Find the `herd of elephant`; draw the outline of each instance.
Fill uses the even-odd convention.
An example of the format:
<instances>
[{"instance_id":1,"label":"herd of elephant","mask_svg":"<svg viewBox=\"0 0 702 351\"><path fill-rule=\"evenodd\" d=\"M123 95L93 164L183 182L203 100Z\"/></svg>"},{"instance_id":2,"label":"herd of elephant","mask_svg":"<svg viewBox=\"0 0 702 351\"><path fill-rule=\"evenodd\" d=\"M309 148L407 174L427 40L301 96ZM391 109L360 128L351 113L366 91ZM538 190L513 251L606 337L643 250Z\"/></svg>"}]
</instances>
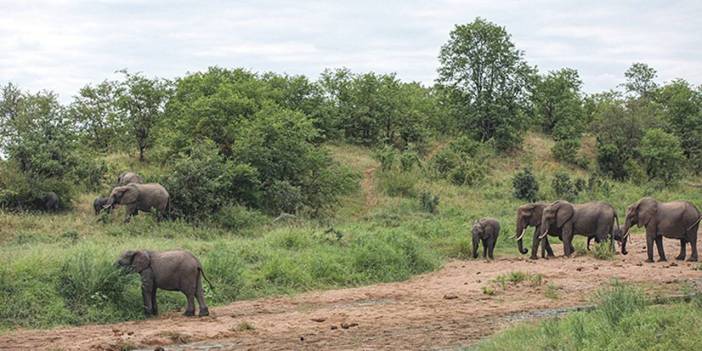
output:
<instances>
[{"instance_id":1,"label":"herd of elephant","mask_svg":"<svg viewBox=\"0 0 702 351\"><path fill-rule=\"evenodd\" d=\"M96 216L105 211L109 213L116 205L122 205L126 207L125 223L140 211L144 212L157 211L157 219L161 220L168 210L170 200L170 196L167 190L161 185L157 183L143 183L143 179L137 174L133 172L124 172L117 177L117 186L114 187L108 197L99 197L94 200L93 205Z\"/></svg>"},{"instance_id":2,"label":"herd of elephant","mask_svg":"<svg viewBox=\"0 0 702 351\"><path fill-rule=\"evenodd\" d=\"M627 207L624 228L620 228L616 210L609 204L602 202L591 202L580 204L573 204L562 199L549 204L541 202L525 204L517 209L516 231L515 236L520 254L526 254L529 250L523 247L523 239L526 229L531 226L535 228L533 236L531 259L538 259L537 251L541 243L541 258L555 256L549 242L549 236L558 237L563 243L565 256L569 256L575 251L572 242L574 234L586 236L588 249L592 239L599 243L609 240L612 245L616 240L620 245L622 254L627 255L626 244L632 226L644 227L646 231L647 253L647 262L653 262L653 247L654 241L661 261L666 261L663 244L663 237L678 239L681 245L679 254L676 259L685 260L687 243L691 245L691 254L687 261L698 261L697 234L699 223L702 218L698 209L691 202L683 201L660 202L651 197L645 197ZM482 241L483 249L483 257L493 258L493 252L500 229L500 223L494 218L484 218L472 223L473 258L478 258L478 246Z\"/></svg>"}]
</instances>

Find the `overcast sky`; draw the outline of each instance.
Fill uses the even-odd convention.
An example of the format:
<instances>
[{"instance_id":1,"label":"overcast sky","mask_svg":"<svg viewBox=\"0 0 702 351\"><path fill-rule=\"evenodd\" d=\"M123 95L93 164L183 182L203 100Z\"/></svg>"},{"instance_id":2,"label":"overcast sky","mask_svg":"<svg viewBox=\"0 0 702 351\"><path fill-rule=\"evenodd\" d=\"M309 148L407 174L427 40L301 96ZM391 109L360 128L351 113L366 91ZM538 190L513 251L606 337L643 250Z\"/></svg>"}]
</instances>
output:
<instances>
[{"instance_id":1,"label":"overcast sky","mask_svg":"<svg viewBox=\"0 0 702 351\"><path fill-rule=\"evenodd\" d=\"M517 47L525 52L527 61L543 71L569 67L579 70L587 92L612 89L622 82L624 70L633 62L646 62L658 70L660 82L682 77L697 85L702 83L702 1L464 1L452 0L430 1L217 1L147 1L125 0L103 1L0 1L0 85L12 81L25 90L51 89L57 92L65 102L83 85L115 77L113 71L124 68L154 76L171 78L212 66L243 67L256 71L272 71L316 77L325 68L347 67L355 71L397 72L400 78L431 84L436 77L438 51L455 24L468 23L478 16L506 27Z\"/></svg>"}]
</instances>

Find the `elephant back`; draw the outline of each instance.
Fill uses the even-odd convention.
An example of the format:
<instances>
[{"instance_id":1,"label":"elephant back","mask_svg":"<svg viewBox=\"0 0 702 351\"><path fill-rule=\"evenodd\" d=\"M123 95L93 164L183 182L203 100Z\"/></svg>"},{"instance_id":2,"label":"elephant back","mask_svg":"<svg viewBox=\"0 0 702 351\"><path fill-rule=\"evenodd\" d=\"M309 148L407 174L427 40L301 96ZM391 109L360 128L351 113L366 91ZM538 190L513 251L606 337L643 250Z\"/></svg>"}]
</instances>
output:
<instances>
[{"instance_id":1,"label":"elephant back","mask_svg":"<svg viewBox=\"0 0 702 351\"><path fill-rule=\"evenodd\" d=\"M138 201L141 207L145 210L152 208L158 209L162 211L166 211L170 196L167 190L161 185L157 183L148 183L146 184L133 184L139 191L139 197Z\"/></svg>"}]
</instances>

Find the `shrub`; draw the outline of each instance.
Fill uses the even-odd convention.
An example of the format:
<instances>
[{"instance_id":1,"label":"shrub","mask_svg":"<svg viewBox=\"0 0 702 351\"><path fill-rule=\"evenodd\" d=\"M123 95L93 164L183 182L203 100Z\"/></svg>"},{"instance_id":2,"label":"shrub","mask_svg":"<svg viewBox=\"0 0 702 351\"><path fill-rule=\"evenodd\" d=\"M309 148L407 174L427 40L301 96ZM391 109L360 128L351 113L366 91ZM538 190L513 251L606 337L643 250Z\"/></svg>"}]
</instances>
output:
<instances>
[{"instance_id":1,"label":"shrub","mask_svg":"<svg viewBox=\"0 0 702 351\"><path fill-rule=\"evenodd\" d=\"M400 159L401 170L406 172L412 170L414 166L420 164L420 160L419 156L416 152L412 151L406 151L401 154Z\"/></svg>"},{"instance_id":2,"label":"shrub","mask_svg":"<svg viewBox=\"0 0 702 351\"><path fill-rule=\"evenodd\" d=\"M578 191L572 181L570 177L567 173L561 172L557 172L554 176L552 183L552 187L555 192L557 197L564 199L568 201L574 201L578 194Z\"/></svg>"},{"instance_id":3,"label":"shrub","mask_svg":"<svg viewBox=\"0 0 702 351\"><path fill-rule=\"evenodd\" d=\"M655 128L646 131L639 148L643 162L645 166L645 171L649 179L661 181L666 185L671 185L679 181L685 158L678 138L660 129Z\"/></svg>"},{"instance_id":4,"label":"shrub","mask_svg":"<svg viewBox=\"0 0 702 351\"><path fill-rule=\"evenodd\" d=\"M379 181L380 185L389 196L399 196L412 197L416 195L415 187L417 182L417 176L411 173L395 172L384 172L380 174Z\"/></svg>"},{"instance_id":5,"label":"shrub","mask_svg":"<svg viewBox=\"0 0 702 351\"><path fill-rule=\"evenodd\" d=\"M439 196L432 193L428 191L423 191L420 195L420 203L421 207L424 211L432 214L437 212L439 201L440 200Z\"/></svg>"},{"instance_id":6,"label":"shrub","mask_svg":"<svg viewBox=\"0 0 702 351\"><path fill-rule=\"evenodd\" d=\"M645 294L639 289L631 286L625 285L620 282L615 280L609 288L601 289L595 296L595 300L598 304L598 312L605 316L611 326L615 326L621 321L623 317L646 306Z\"/></svg>"},{"instance_id":7,"label":"shrub","mask_svg":"<svg viewBox=\"0 0 702 351\"><path fill-rule=\"evenodd\" d=\"M572 164L576 164L578 160L577 153L580 147L580 141L575 139L566 139L562 140L558 140L554 145L551 150L554 158L560 161L567 162Z\"/></svg>"},{"instance_id":8,"label":"shrub","mask_svg":"<svg viewBox=\"0 0 702 351\"><path fill-rule=\"evenodd\" d=\"M611 245L611 241L607 240L595 244L593 254L594 257L601 260L610 260L614 257L614 253Z\"/></svg>"},{"instance_id":9,"label":"shrub","mask_svg":"<svg viewBox=\"0 0 702 351\"><path fill-rule=\"evenodd\" d=\"M267 218L265 215L255 210L239 205L227 205L221 209L216 215L216 222L224 228L235 231L239 231L250 228L265 222Z\"/></svg>"},{"instance_id":10,"label":"shrub","mask_svg":"<svg viewBox=\"0 0 702 351\"><path fill-rule=\"evenodd\" d=\"M299 186L295 186L286 181L281 181L275 180L264 192L264 201L265 207L271 214L278 214L282 212L291 213L296 213L303 206L304 200L301 188Z\"/></svg>"},{"instance_id":11,"label":"shrub","mask_svg":"<svg viewBox=\"0 0 702 351\"><path fill-rule=\"evenodd\" d=\"M393 169L397 159L397 153L395 149L390 146L386 145L378 149L373 153L373 157L379 162L381 166L381 170L387 171Z\"/></svg>"},{"instance_id":12,"label":"shrub","mask_svg":"<svg viewBox=\"0 0 702 351\"><path fill-rule=\"evenodd\" d=\"M512 180L513 190L513 196L518 199L525 200L531 202L535 202L537 199L539 189L539 185L530 168L525 168L520 172L516 173Z\"/></svg>"}]
</instances>

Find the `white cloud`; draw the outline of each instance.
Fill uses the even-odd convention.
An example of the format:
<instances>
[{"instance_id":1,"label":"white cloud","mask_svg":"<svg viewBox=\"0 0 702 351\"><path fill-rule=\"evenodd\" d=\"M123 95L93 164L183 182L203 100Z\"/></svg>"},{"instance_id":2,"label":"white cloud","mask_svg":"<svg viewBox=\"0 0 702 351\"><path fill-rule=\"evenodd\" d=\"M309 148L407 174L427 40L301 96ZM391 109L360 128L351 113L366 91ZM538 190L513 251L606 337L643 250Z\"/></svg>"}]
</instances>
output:
<instances>
[{"instance_id":1,"label":"white cloud","mask_svg":"<svg viewBox=\"0 0 702 351\"><path fill-rule=\"evenodd\" d=\"M216 65L317 76L323 69L345 66L357 71L397 72L402 79L432 83L436 76L438 52L454 25L469 22L479 16L506 27L518 47L526 51L526 60L544 70L572 67L579 70L587 92L615 88L622 80L624 71L632 62L647 62L656 68L663 82L682 76L695 84L702 84L702 50L699 35L702 30L702 3L681 0L673 5L666 1L634 2L599 1L583 3L551 1L468 1L446 0L430 3L418 1L363 1L351 3L320 1L98 1L35 1L19 2L0 0L0 13L4 14L0 27L0 84L11 81L28 90L50 89L57 91L65 102L83 85L101 81L122 68L170 78Z\"/></svg>"}]
</instances>

